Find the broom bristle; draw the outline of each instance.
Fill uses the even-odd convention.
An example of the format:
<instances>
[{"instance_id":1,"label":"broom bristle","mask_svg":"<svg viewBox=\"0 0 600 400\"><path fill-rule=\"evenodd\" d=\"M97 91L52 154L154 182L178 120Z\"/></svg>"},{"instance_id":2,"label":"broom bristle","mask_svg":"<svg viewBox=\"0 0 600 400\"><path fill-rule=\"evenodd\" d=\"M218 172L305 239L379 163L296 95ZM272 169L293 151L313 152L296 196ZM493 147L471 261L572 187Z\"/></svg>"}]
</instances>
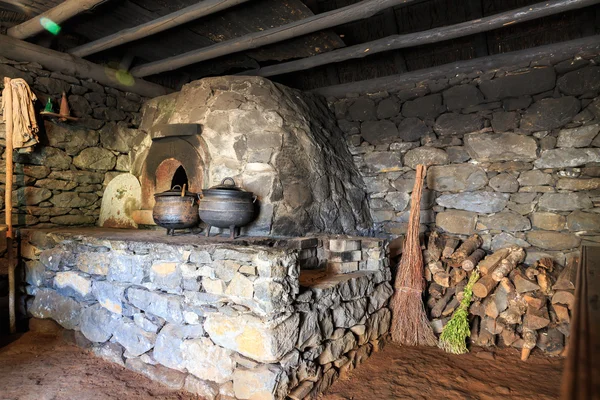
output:
<instances>
[{"instance_id":1,"label":"broom bristle","mask_svg":"<svg viewBox=\"0 0 600 400\"><path fill-rule=\"evenodd\" d=\"M410 217L402 255L398 268L394 287L395 291L390 303L390 307L392 311L391 336L393 341L403 345L424 345L435 346L437 341L429 322L425 311L422 296L425 284L423 276L423 259L419 240L420 208L423 180L425 169L424 165L417 165L415 183L411 197Z\"/></svg>"}]
</instances>

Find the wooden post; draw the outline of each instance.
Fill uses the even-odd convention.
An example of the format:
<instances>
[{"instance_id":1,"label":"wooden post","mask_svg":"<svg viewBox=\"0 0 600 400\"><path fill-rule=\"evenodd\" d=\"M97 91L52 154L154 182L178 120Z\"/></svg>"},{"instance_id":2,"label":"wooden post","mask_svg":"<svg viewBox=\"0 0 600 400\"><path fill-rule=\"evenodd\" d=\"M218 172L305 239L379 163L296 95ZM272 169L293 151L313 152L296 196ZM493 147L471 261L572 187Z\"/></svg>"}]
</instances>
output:
<instances>
[{"instance_id":1,"label":"wooden post","mask_svg":"<svg viewBox=\"0 0 600 400\"><path fill-rule=\"evenodd\" d=\"M13 167L13 126L12 103L12 96L11 79L5 76L4 83L5 90L3 94L6 97L5 102L7 106L4 111L4 117L6 121L6 148L5 152L6 156L6 171L5 194L5 219L7 227L6 234L6 242L8 258L9 299L9 315L10 333L16 333L15 290L15 270L13 248L13 239L14 237L12 223L12 201Z\"/></svg>"}]
</instances>

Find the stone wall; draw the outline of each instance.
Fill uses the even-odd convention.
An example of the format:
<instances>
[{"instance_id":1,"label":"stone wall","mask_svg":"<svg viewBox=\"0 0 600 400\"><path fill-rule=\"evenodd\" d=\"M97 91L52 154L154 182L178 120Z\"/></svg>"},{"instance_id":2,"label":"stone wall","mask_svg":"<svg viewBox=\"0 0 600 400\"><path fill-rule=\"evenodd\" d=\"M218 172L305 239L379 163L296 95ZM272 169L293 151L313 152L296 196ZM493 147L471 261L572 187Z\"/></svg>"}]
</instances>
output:
<instances>
[{"instance_id":1,"label":"stone wall","mask_svg":"<svg viewBox=\"0 0 600 400\"><path fill-rule=\"evenodd\" d=\"M208 399L285 399L288 392L293 399L314 398L340 376L344 376L380 347L382 338L389 331L390 315L387 303L392 291L386 243L376 239L362 238L345 241L337 239L325 246L326 238L304 238L263 245L259 242L249 245L188 240L186 244L155 232L137 232L140 238L123 233L124 240L96 233L26 230L21 250L25 263L29 313L37 318L54 320L67 329L76 331L76 340L99 356L178 389L182 388ZM357 251L361 254L360 271L332 276L321 270L300 271L299 259L308 257L302 253L319 253L332 260Z\"/></svg>"},{"instance_id":2,"label":"stone wall","mask_svg":"<svg viewBox=\"0 0 600 400\"><path fill-rule=\"evenodd\" d=\"M477 232L485 239L484 248L493 250L514 243L527 248L528 259L533 260L548 252L562 265L564 254L582 243L600 242L600 65L600 57L590 58L576 57L551 64L543 59L512 68L461 74L406 85L405 89L392 93L350 94L344 99L328 99L367 187L371 212L377 233L394 236L405 232L416 164L423 163L429 165L421 208L423 228L436 226L452 234L467 235Z\"/></svg>"},{"instance_id":3,"label":"stone wall","mask_svg":"<svg viewBox=\"0 0 600 400\"><path fill-rule=\"evenodd\" d=\"M15 154L15 167L13 201L13 225L44 227L66 225L94 225L99 217L101 200L105 186L114 176L130 169L129 153L136 131L130 129L139 126L141 105L145 99L133 93L125 93L115 89L102 86L92 80L84 80L45 70L39 64L13 61L0 57L0 77L21 78L25 79L39 100L35 107L41 110L50 96L54 104L54 110L58 111L62 91L67 94L72 116L78 117L79 121L60 122L55 119L38 119L40 142L31 154ZM4 210L5 163L3 159L0 163L0 209ZM0 122L0 146L4 153L5 124ZM4 221L4 213L0 217Z\"/></svg>"},{"instance_id":4,"label":"stone wall","mask_svg":"<svg viewBox=\"0 0 600 400\"><path fill-rule=\"evenodd\" d=\"M201 132L197 138L180 138L189 142L188 146L197 146L203 168L202 189L217 185L226 177L233 177L238 184L258 196L260 211L256 220L245 229L246 233L297 236L308 232L345 233L366 233L371 227L363 181L352 161L352 157L344 143L343 136L322 98L275 84L264 78L228 76L198 80L184 86L180 92L150 100L144 107L141 131L151 132L154 127L166 124L201 124ZM143 192L145 158L154 145L149 134L136 146L132 173L141 179ZM188 175L198 171L187 171Z\"/></svg>"}]
</instances>

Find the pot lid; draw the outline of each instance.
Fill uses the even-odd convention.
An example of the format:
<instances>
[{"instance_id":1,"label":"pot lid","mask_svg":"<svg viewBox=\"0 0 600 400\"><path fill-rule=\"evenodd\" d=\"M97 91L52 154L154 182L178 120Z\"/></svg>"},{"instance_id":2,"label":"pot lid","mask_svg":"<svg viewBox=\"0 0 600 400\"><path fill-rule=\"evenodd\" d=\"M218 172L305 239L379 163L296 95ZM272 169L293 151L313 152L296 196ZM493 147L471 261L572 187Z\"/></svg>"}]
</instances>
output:
<instances>
[{"instance_id":1,"label":"pot lid","mask_svg":"<svg viewBox=\"0 0 600 400\"><path fill-rule=\"evenodd\" d=\"M177 185L173 186L173 188L167 191L160 193L155 194L154 197L162 197L175 196L184 197L186 196L197 197L197 194L186 190L186 186L184 183L183 188L179 185Z\"/></svg>"},{"instance_id":2,"label":"pot lid","mask_svg":"<svg viewBox=\"0 0 600 400\"><path fill-rule=\"evenodd\" d=\"M229 177L222 179L221 184L208 188L210 189L207 190L223 190L241 192L247 192L236 185L234 179L230 177ZM231 183L225 183L229 181Z\"/></svg>"}]
</instances>

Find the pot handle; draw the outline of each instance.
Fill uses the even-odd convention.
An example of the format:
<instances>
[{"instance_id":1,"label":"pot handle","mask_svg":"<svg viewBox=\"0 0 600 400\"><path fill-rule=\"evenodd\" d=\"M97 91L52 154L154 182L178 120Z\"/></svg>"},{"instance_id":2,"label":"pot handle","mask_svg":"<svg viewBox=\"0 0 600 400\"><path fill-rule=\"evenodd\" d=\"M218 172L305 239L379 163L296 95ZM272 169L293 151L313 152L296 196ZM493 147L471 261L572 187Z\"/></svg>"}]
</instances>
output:
<instances>
[{"instance_id":1,"label":"pot handle","mask_svg":"<svg viewBox=\"0 0 600 400\"><path fill-rule=\"evenodd\" d=\"M257 199L257 197L255 194L253 197L253 201L251 202L255 203Z\"/></svg>"},{"instance_id":2,"label":"pot handle","mask_svg":"<svg viewBox=\"0 0 600 400\"><path fill-rule=\"evenodd\" d=\"M236 184L233 178L229 177L227 177L225 178L221 181L221 185L225 185L226 180L227 181L231 181L231 185L227 185L230 186L234 186L235 188Z\"/></svg>"}]
</instances>

